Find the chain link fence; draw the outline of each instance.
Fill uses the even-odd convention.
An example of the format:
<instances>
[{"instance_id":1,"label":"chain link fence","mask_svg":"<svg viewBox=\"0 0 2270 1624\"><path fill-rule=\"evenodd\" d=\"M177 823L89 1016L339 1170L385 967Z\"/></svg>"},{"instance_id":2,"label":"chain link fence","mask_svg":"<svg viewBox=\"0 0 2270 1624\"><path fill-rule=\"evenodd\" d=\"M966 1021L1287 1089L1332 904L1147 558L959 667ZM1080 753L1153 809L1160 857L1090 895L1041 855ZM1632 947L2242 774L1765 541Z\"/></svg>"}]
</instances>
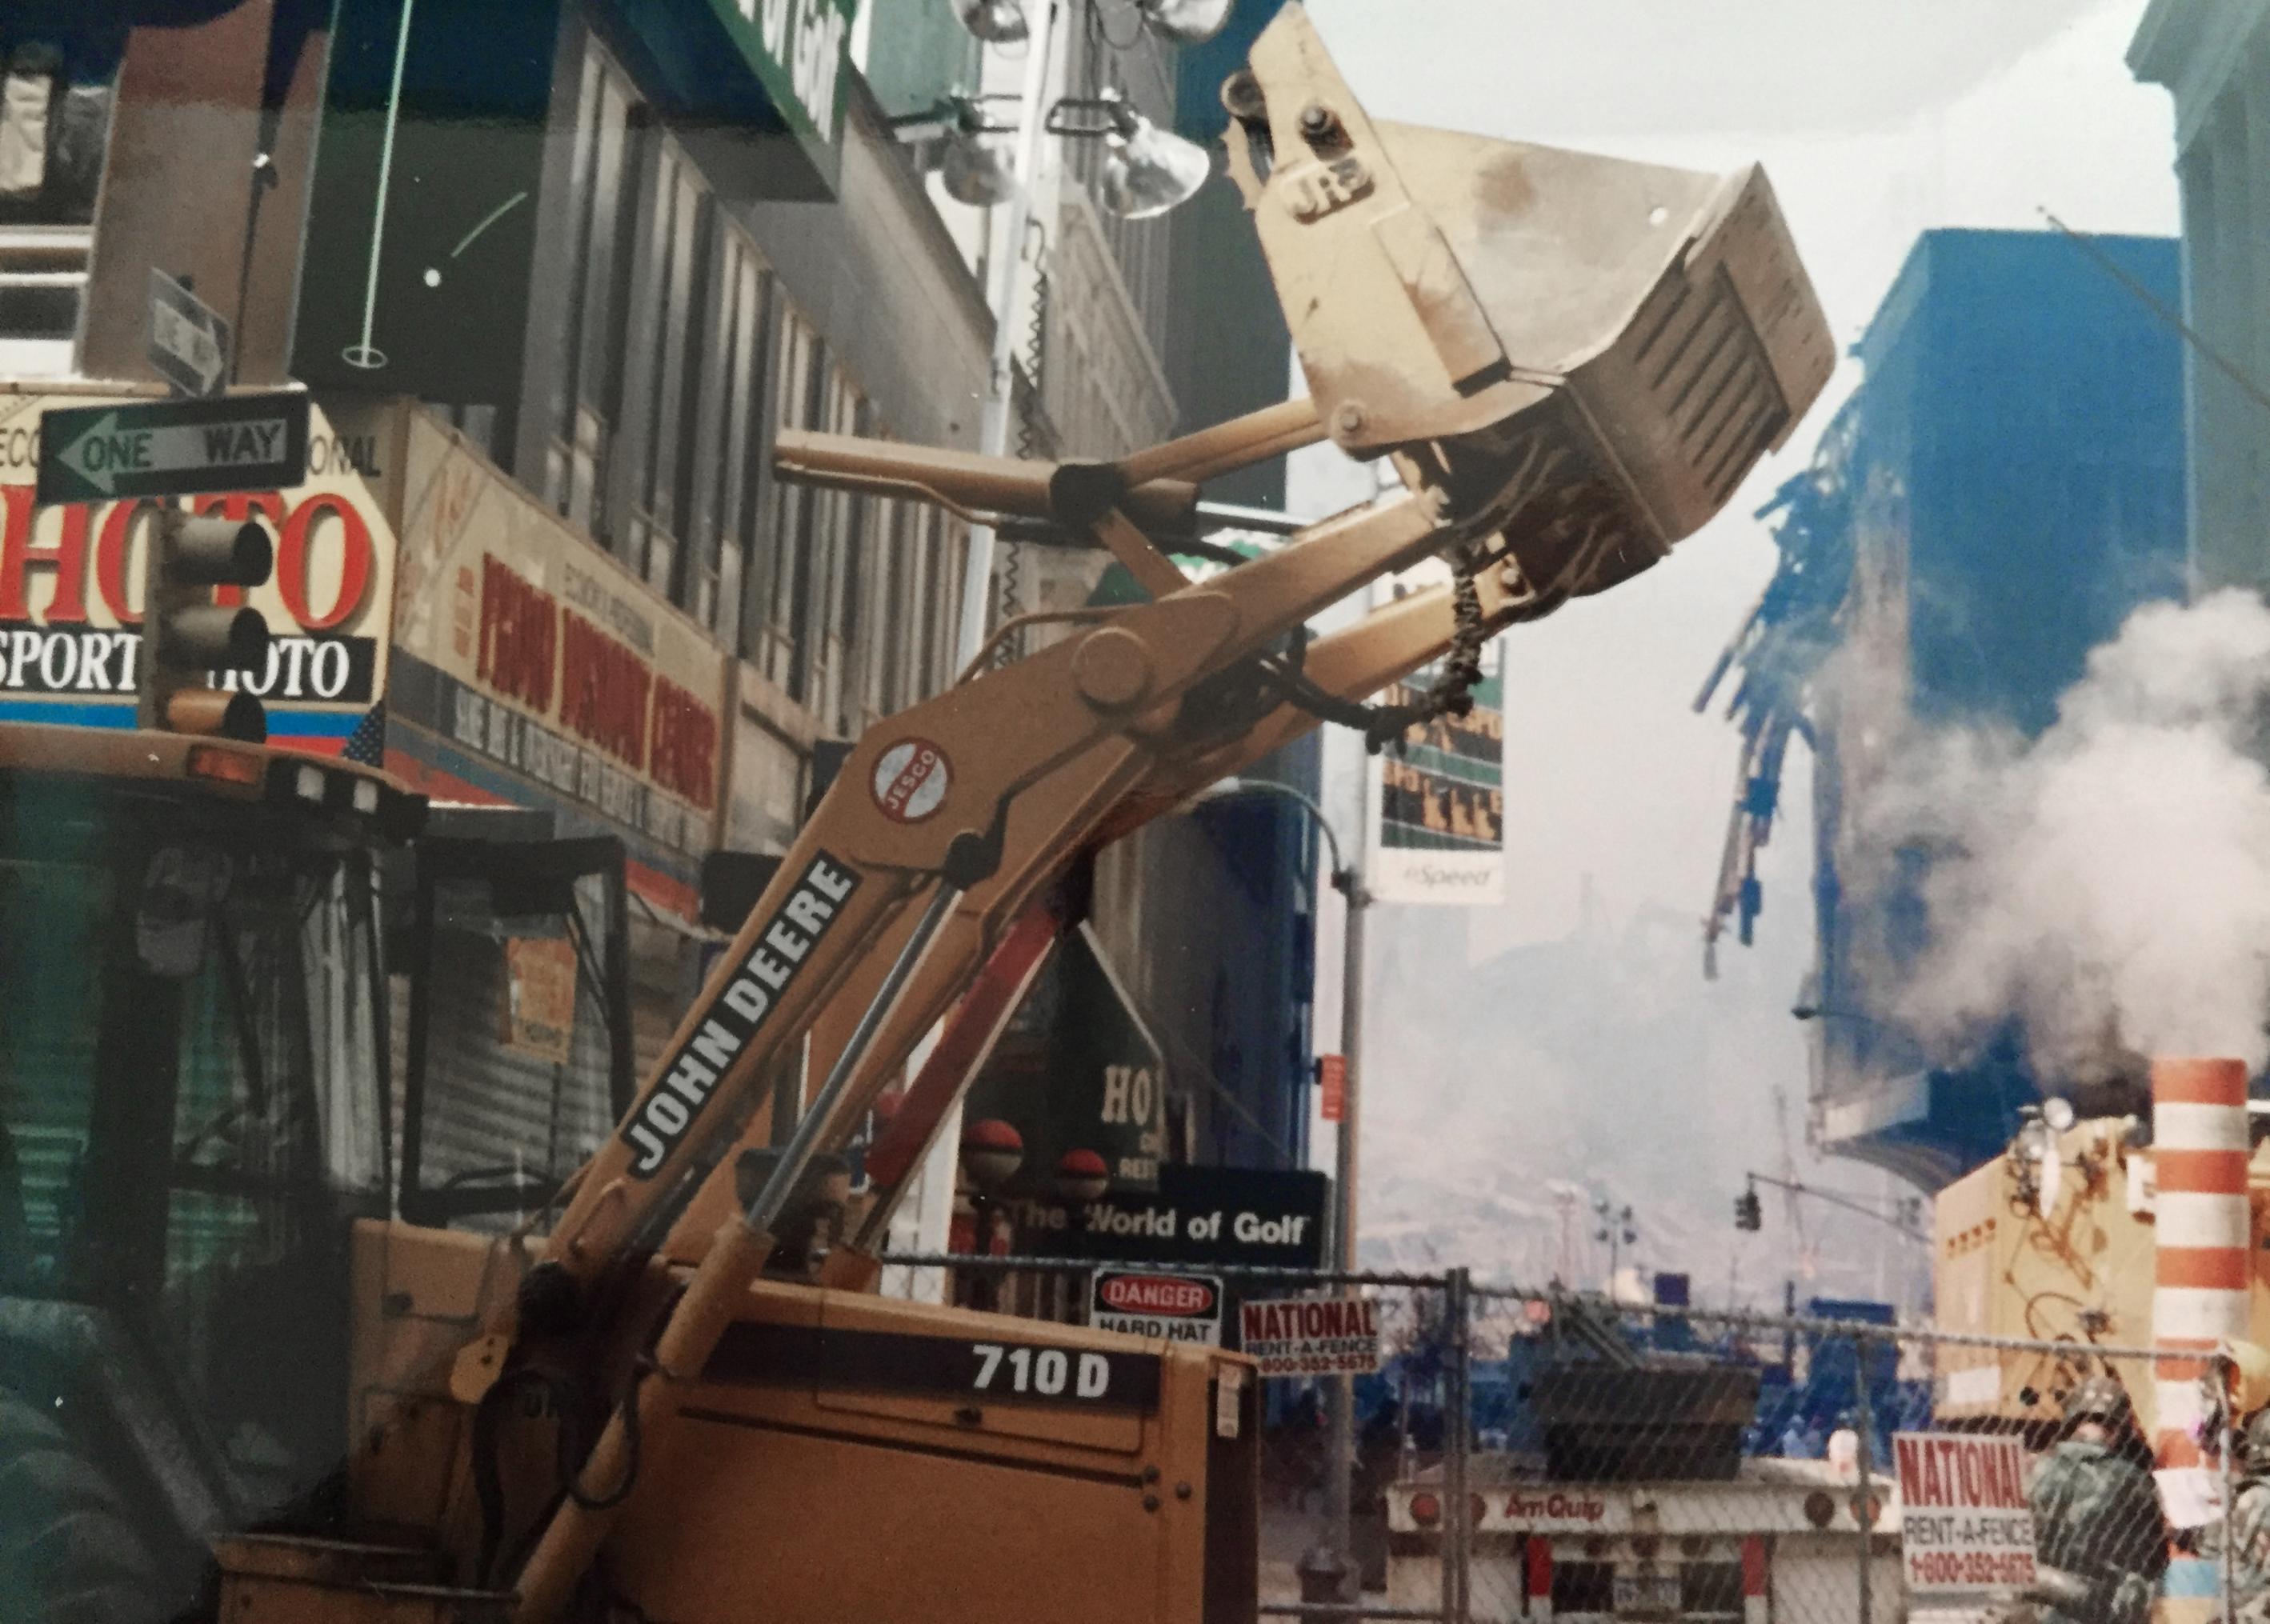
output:
<instances>
[{"instance_id":1,"label":"chain link fence","mask_svg":"<svg viewBox=\"0 0 2270 1624\"><path fill-rule=\"evenodd\" d=\"M1591 1294L1473 1287L1466 1272L1339 1274L1211 1267L1222 1346L1237 1346L1243 1307L1295 1299L1360 1303L1377 1367L1348 1377L1295 1370L1264 1377L1261 1415L1260 1613L1265 1617L1444 1620L1458 1624L2270 1624L2270 1454L2251 1479L2231 1368L2214 1350L2126 1348L1961 1335L1885 1323L1618 1303ZM933 1278L946 1301L1067 1323L1113 1324L1109 1280L1182 1267L1060 1259L918 1257L888 1260ZM1169 1334L1205 1340L1185 1322Z\"/></svg>"}]
</instances>

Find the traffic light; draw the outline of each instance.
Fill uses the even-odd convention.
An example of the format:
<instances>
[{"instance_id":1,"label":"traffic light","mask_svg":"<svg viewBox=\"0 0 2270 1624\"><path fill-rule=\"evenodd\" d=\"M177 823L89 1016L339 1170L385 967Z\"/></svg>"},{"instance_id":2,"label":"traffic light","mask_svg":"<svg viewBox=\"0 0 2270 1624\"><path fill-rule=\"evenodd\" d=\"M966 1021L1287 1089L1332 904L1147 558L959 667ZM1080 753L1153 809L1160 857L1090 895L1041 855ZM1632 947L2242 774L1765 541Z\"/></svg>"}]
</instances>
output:
<instances>
[{"instance_id":1,"label":"traffic light","mask_svg":"<svg viewBox=\"0 0 2270 1624\"><path fill-rule=\"evenodd\" d=\"M1755 1232L1762 1228L1762 1204L1754 1188L1749 1188L1735 1198L1735 1223L1738 1230Z\"/></svg>"},{"instance_id":2,"label":"traffic light","mask_svg":"<svg viewBox=\"0 0 2270 1624\"><path fill-rule=\"evenodd\" d=\"M223 585L248 589L266 582L273 567L274 545L267 531L258 522L192 515L168 505L160 513L145 565L143 636L137 667L137 724L145 728L263 743L266 738L265 708L249 693L224 691L209 686L213 672L263 671L269 656L269 630L261 612L245 604L229 607L211 602L211 589Z\"/></svg>"}]
</instances>

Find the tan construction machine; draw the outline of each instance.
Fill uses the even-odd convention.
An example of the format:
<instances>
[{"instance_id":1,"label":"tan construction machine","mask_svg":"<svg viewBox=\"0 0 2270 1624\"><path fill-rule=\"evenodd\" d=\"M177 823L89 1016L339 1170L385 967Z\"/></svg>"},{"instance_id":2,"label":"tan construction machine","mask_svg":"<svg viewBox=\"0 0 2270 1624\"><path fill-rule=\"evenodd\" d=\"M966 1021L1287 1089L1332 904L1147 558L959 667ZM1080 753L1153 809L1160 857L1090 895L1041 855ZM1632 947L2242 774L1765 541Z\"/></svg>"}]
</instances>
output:
<instances>
[{"instance_id":1,"label":"tan construction machine","mask_svg":"<svg viewBox=\"0 0 2270 1624\"><path fill-rule=\"evenodd\" d=\"M2170 1152L2152 1144L2150 1101L2140 1079L2131 1086L2096 1085L2082 1098L2108 1110L2079 1117L2061 1098L2024 1108L2022 1124L2004 1153L1946 1187L1934 1199L1934 1322L1942 1330L2051 1345L2028 1350L1947 1346L1935 1353L1934 1415L1953 1427L2022 1427L2039 1439L2055 1434L2066 1399L2084 1380L2108 1374L2124 1383L2146 1438L2155 1432L2159 1397L2151 1361L2096 1353L2091 1350L2149 1348L2169 1341L2155 1329L2155 1294L2159 1278L2158 1168ZM2244 1171L2248 1212L2245 1234L2219 1236L2241 1259L2254 1259L2244 1279L2254 1347L2236 1345L2238 1390L2260 1388L2245 1410L2270 1396L2270 1366L2257 1368L2270 1340L2270 1310L2258 1263L2270 1238L2270 1157L2262 1153L2258 1129Z\"/></svg>"},{"instance_id":2,"label":"tan construction machine","mask_svg":"<svg viewBox=\"0 0 2270 1624\"><path fill-rule=\"evenodd\" d=\"M1356 701L1447 655L1429 705L1451 708L1484 638L1645 569L1712 515L1818 395L1833 365L1830 337L1762 174L1712 176L1369 121L1298 5L1287 5L1228 85L1229 170L1256 221L1313 394L1108 464L1050 464L783 434L778 463L789 477L907 496L1108 550L1151 601L1069 617L1058 641L879 723L861 739L603 1150L504 1236L448 1227L433 1212L332 1198L333 1227L302 1219L299 1240L338 1265L228 1299L329 1349L286 1361L215 1322L200 1380L230 1390L230 1425L288 1402L296 1421L263 1423L277 1492L223 1500L107 1484L75 1421L34 1383L1 1420L41 1446L37 1469L0 1459L0 1540L17 1601L41 1620L166 1618L202 1569L207 1613L234 1623L576 1620L1250 1624L1257 1607L1257 1390L1238 1354L879 1297L872 1246L901 1178L973 1071L1048 931L1050 887L1078 858L1327 716L1393 734L1424 712L1360 713ZM115 739L26 728L0 732L13 932L78 908L134 984L78 997L75 1037L105 1091L143 1094L140 1122L94 1114L83 1141L135 1131L173 1145L171 1094L194 1070L154 1062L173 1023L225 1020L230 974L177 981L161 1007L132 969L136 889L39 890L49 827L26 812L62 793L100 807L148 793ZM1391 457L1405 491L1302 530L1275 552L1194 585L1171 557L1205 479L1327 436L1356 458ZM775 1252L817 1156L844 1141L931 1026L950 1027L870 1161L881 1190L859 1236L811 1272ZM415 1142L420 1101L391 1101L369 1044L308 1045L332 1127L312 1123L303 1183L334 1190L352 1122ZM330 788L300 805L289 759L244 745L167 742L167 796L263 795L266 849L293 849L290 819L330 816ZM1311 641L1306 621L1384 575L1441 553L1455 579ZM766 1152L771 1076L809 1033L817 1085L783 1147ZM177 1249L179 1165L137 1195L159 1281ZM45 1173L32 1250L97 1221ZM6 1047L9 1121L43 1090L44 1038ZM130 1434L162 1405L158 1377L110 1397L109 1432ZM103 1303L100 1257L25 1280L75 1279ZM250 1082L213 1076L198 1086L241 1097Z\"/></svg>"}]
</instances>

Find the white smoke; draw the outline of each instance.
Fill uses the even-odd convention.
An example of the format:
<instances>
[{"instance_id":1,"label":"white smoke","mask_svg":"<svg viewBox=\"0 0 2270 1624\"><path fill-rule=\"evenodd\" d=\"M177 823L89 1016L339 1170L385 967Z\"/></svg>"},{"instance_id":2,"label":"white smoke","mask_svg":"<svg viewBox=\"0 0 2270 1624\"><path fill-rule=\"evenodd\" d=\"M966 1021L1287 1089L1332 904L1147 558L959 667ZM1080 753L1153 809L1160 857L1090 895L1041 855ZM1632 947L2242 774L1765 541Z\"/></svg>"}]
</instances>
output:
<instances>
[{"instance_id":1,"label":"white smoke","mask_svg":"<svg viewBox=\"0 0 2270 1624\"><path fill-rule=\"evenodd\" d=\"M2225 590L2189 606L2156 603L2134 611L2115 639L2092 651L2084 677L2061 697L2056 722L2030 743L2009 732L1967 728L1923 733L1909 740L1869 819L1867 845L1918 843L1932 857L1922 883L1928 939L1901 979L1897 1014L1938 1054L1966 1051L2014 1012L2038 1072L2055 1078L2118 1054L2231 1056L2261 1068L2270 1044L2270 775L2259 759L2270 703L2270 608L2251 593Z\"/></svg>"}]
</instances>

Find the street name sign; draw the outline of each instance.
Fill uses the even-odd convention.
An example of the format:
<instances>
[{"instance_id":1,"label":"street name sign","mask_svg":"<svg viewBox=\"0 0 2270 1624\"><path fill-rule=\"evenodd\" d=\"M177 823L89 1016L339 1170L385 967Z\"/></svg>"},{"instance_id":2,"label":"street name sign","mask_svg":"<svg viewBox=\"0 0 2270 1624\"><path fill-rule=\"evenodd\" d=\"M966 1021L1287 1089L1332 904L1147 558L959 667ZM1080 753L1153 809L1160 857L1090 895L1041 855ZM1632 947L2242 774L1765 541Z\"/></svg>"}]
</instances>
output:
<instances>
[{"instance_id":1,"label":"street name sign","mask_svg":"<svg viewBox=\"0 0 2270 1624\"><path fill-rule=\"evenodd\" d=\"M52 410L42 413L35 500L41 506L109 500L289 489L306 479L309 414L308 396L299 392L279 392L205 401L176 401Z\"/></svg>"},{"instance_id":2,"label":"street name sign","mask_svg":"<svg viewBox=\"0 0 2270 1624\"><path fill-rule=\"evenodd\" d=\"M153 267L150 280L150 323L146 355L152 367L183 395L201 398L217 396L222 388L229 367L230 330L228 323L179 280Z\"/></svg>"}]
</instances>

